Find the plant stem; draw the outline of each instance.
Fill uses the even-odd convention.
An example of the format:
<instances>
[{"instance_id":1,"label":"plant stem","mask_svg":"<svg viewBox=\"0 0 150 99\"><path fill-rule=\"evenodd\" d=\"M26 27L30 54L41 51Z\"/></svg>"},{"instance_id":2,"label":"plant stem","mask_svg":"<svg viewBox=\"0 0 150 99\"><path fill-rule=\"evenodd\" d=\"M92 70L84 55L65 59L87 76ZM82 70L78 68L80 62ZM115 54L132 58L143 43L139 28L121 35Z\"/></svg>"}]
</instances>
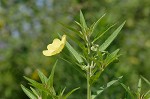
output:
<instances>
[{"instance_id":1,"label":"plant stem","mask_svg":"<svg viewBox=\"0 0 150 99\"><path fill-rule=\"evenodd\" d=\"M87 99L91 99L91 92L90 79L90 66L87 72Z\"/></svg>"},{"instance_id":2,"label":"plant stem","mask_svg":"<svg viewBox=\"0 0 150 99\"><path fill-rule=\"evenodd\" d=\"M87 63L88 68L87 73L87 99L91 99L91 88L90 81L91 73L91 69L90 65L91 67L90 63L91 63L89 59L87 59L88 61L88 65ZM90 49L91 48L90 45L90 39L87 34L86 36L85 34L85 40L87 45L88 51L89 58L91 53L89 52L91 52Z\"/></svg>"}]
</instances>

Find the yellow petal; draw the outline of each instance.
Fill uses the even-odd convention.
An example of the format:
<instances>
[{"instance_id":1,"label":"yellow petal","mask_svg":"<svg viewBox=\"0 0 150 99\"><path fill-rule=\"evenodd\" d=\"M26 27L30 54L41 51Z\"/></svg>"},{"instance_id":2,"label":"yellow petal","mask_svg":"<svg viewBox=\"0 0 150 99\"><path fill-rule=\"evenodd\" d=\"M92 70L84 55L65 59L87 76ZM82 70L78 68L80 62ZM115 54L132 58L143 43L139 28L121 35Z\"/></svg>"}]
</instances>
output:
<instances>
[{"instance_id":1,"label":"yellow petal","mask_svg":"<svg viewBox=\"0 0 150 99\"><path fill-rule=\"evenodd\" d=\"M52 44L49 44L47 47L48 50L44 50L43 53L45 56L51 56L57 54L61 52L65 45L66 39L66 35L63 35L62 38L61 42L58 38L57 38L53 40Z\"/></svg>"},{"instance_id":2,"label":"yellow petal","mask_svg":"<svg viewBox=\"0 0 150 99\"><path fill-rule=\"evenodd\" d=\"M43 55L47 56L51 56L55 54L54 51L55 50L44 50L43 53Z\"/></svg>"},{"instance_id":3,"label":"yellow petal","mask_svg":"<svg viewBox=\"0 0 150 99\"><path fill-rule=\"evenodd\" d=\"M53 40L53 43L48 45L47 48L49 50L54 49L54 50L60 46L61 45L61 41L60 40L56 38L56 39Z\"/></svg>"},{"instance_id":4,"label":"yellow petal","mask_svg":"<svg viewBox=\"0 0 150 99\"><path fill-rule=\"evenodd\" d=\"M62 38L62 42L65 43L66 41L66 35L63 35Z\"/></svg>"},{"instance_id":5,"label":"yellow petal","mask_svg":"<svg viewBox=\"0 0 150 99\"><path fill-rule=\"evenodd\" d=\"M55 50L56 53L60 53L64 47L64 44L61 44L57 50Z\"/></svg>"}]
</instances>

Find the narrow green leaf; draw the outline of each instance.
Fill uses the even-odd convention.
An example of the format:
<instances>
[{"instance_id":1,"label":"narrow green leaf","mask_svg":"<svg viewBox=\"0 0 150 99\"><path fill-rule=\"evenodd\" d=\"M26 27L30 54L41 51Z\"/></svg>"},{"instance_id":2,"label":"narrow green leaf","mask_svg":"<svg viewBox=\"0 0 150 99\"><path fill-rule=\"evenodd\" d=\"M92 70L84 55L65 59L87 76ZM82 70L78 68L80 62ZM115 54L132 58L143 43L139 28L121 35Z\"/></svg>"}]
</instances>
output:
<instances>
[{"instance_id":1,"label":"narrow green leaf","mask_svg":"<svg viewBox=\"0 0 150 99\"><path fill-rule=\"evenodd\" d=\"M141 82L141 78L140 78L138 83L137 94L140 99L141 93L141 86L142 86Z\"/></svg>"},{"instance_id":2,"label":"narrow green leaf","mask_svg":"<svg viewBox=\"0 0 150 99\"><path fill-rule=\"evenodd\" d=\"M53 66L51 73L48 79L48 86L51 86L49 87L53 86L53 81L55 69L58 59Z\"/></svg>"},{"instance_id":3,"label":"narrow green leaf","mask_svg":"<svg viewBox=\"0 0 150 99\"><path fill-rule=\"evenodd\" d=\"M47 84L47 80L48 80L46 76L39 70L38 69L38 74L40 78L40 80L41 80L43 84Z\"/></svg>"},{"instance_id":4,"label":"narrow green leaf","mask_svg":"<svg viewBox=\"0 0 150 99\"><path fill-rule=\"evenodd\" d=\"M36 90L34 88L30 87L30 88L34 94L38 97L40 97L40 96Z\"/></svg>"},{"instance_id":5,"label":"narrow green leaf","mask_svg":"<svg viewBox=\"0 0 150 99\"><path fill-rule=\"evenodd\" d=\"M121 55L117 55L117 53L118 53L120 49L116 49L115 51L108 55L104 61L105 66L107 66L115 60L117 59L115 58L117 58Z\"/></svg>"},{"instance_id":6,"label":"narrow green leaf","mask_svg":"<svg viewBox=\"0 0 150 99\"><path fill-rule=\"evenodd\" d=\"M80 22L83 28L86 29L87 27L85 20L85 19L81 10L80 11Z\"/></svg>"},{"instance_id":7,"label":"narrow green leaf","mask_svg":"<svg viewBox=\"0 0 150 99\"><path fill-rule=\"evenodd\" d=\"M98 50L97 52L98 56L98 60L103 61L103 53L102 52Z\"/></svg>"},{"instance_id":8,"label":"narrow green leaf","mask_svg":"<svg viewBox=\"0 0 150 99\"><path fill-rule=\"evenodd\" d=\"M112 85L120 80L123 76L118 77L116 80L113 80L107 83L106 88L110 87Z\"/></svg>"},{"instance_id":9,"label":"narrow green leaf","mask_svg":"<svg viewBox=\"0 0 150 99\"><path fill-rule=\"evenodd\" d=\"M62 23L60 23L61 25L72 31L78 35L79 37L83 39L83 37L81 33L75 29L69 26Z\"/></svg>"},{"instance_id":10,"label":"narrow green leaf","mask_svg":"<svg viewBox=\"0 0 150 99\"><path fill-rule=\"evenodd\" d=\"M83 63L83 58L82 60L81 55L79 55L75 49L67 42L66 41L66 46L71 53L72 53L75 58L79 63Z\"/></svg>"},{"instance_id":11,"label":"narrow green leaf","mask_svg":"<svg viewBox=\"0 0 150 99\"><path fill-rule=\"evenodd\" d=\"M92 27L93 27L92 30L91 35L93 33L97 26L100 22L102 19L106 14L103 14L94 24Z\"/></svg>"},{"instance_id":12,"label":"narrow green leaf","mask_svg":"<svg viewBox=\"0 0 150 99\"><path fill-rule=\"evenodd\" d=\"M61 91L60 96L64 96L63 95L65 91L66 87Z\"/></svg>"},{"instance_id":13,"label":"narrow green leaf","mask_svg":"<svg viewBox=\"0 0 150 99\"><path fill-rule=\"evenodd\" d=\"M72 59L71 60L70 56L67 55L63 53L63 55L68 59L65 59L61 57L59 57L65 61L71 65L69 66L71 66L77 70L77 71L81 73L81 76L82 74L85 78L87 76L85 74L79 65Z\"/></svg>"},{"instance_id":14,"label":"narrow green leaf","mask_svg":"<svg viewBox=\"0 0 150 99\"><path fill-rule=\"evenodd\" d=\"M69 37L70 37L71 41L72 40L79 45L79 46L84 52L85 48L85 47L82 42L69 33L64 32L66 33L65 34Z\"/></svg>"},{"instance_id":15,"label":"narrow green leaf","mask_svg":"<svg viewBox=\"0 0 150 99\"><path fill-rule=\"evenodd\" d=\"M83 28L81 24L79 22L75 21L76 24L82 28Z\"/></svg>"},{"instance_id":16,"label":"narrow green leaf","mask_svg":"<svg viewBox=\"0 0 150 99\"><path fill-rule=\"evenodd\" d=\"M120 83L122 86L130 96L132 98L130 99L135 99L135 97L132 92L127 86L122 83Z\"/></svg>"},{"instance_id":17,"label":"narrow green leaf","mask_svg":"<svg viewBox=\"0 0 150 99\"><path fill-rule=\"evenodd\" d=\"M42 99L47 99L47 96L48 94L44 92L42 92L42 97L41 95ZM50 95L53 97L52 92Z\"/></svg>"},{"instance_id":18,"label":"narrow green leaf","mask_svg":"<svg viewBox=\"0 0 150 99\"><path fill-rule=\"evenodd\" d=\"M106 40L99 48L100 51L104 51L111 43L116 37L123 27L125 23L124 21L113 33L109 36Z\"/></svg>"},{"instance_id":19,"label":"narrow green leaf","mask_svg":"<svg viewBox=\"0 0 150 99\"><path fill-rule=\"evenodd\" d=\"M66 41L66 45L67 49L71 52L71 55L72 53L75 58L79 63L83 63L83 59L82 58L77 52L69 43L69 42ZM58 36L61 37L61 36L58 32Z\"/></svg>"},{"instance_id":20,"label":"narrow green leaf","mask_svg":"<svg viewBox=\"0 0 150 99\"><path fill-rule=\"evenodd\" d=\"M94 84L99 78L102 72L103 71L98 71L97 73L90 78L90 85Z\"/></svg>"},{"instance_id":21,"label":"narrow green leaf","mask_svg":"<svg viewBox=\"0 0 150 99\"><path fill-rule=\"evenodd\" d=\"M145 77L141 76L142 79L149 85L150 85L150 83Z\"/></svg>"},{"instance_id":22,"label":"narrow green leaf","mask_svg":"<svg viewBox=\"0 0 150 99\"><path fill-rule=\"evenodd\" d=\"M47 92L45 93L49 93L49 90L45 88L43 84L37 82L29 78L25 77L23 77L31 83L29 84L41 90L42 91Z\"/></svg>"},{"instance_id":23,"label":"narrow green leaf","mask_svg":"<svg viewBox=\"0 0 150 99\"><path fill-rule=\"evenodd\" d=\"M60 57L61 59L70 64L74 64L72 63L72 59L71 60L68 60L69 59L69 56L63 53L63 55L66 58ZM67 59L66 59L67 58Z\"/></svg>"},{"instance_id":24,"label":"narrow green leaf","mask_svg":"<svg viewBox=\"0 0 150 99\"><path fill-rule=\"evenodd\" d=\"M51 73L48 79L48 83L47 81L48 86L51 90L51 91L53 94L54 96L56 93L53 87L53 82L55 69L58 59L53 66Z\"/></svg>"},{"instance_id":25,"label":"narrow green leaf","mask_svg":"<svg viewBox=\"0 0 150 99\"><path fill-rule=\"evenodd\" d=\"M143 99L150 99L150 90L148 91L144 94L144 95Z\"/></svg>"},{"instance_id":26,"label":"narrow green leaf","mask_svg":"<svg viewBox=\"0 0 150 99\"><path fill-rule=\"evenodd\" d=\"M93 43L99 39L108 31L117 24L114 24L112 25L102 33L97 33L100 35L97 35L93 41Z\"/></svg>"},{"instance_id":27,"label":"narrow green leaf","mask_svg":"<svg viewBox=\"0 0 150 99\"><path fill-rule=\"evenodd\" d=\"M76 88L72 90L64 96L64 99L66 99L74 92L80 88L79 86L78 88Z\"/></svg>"},{"instance_id":28,"label":"narrow green leaf","mask_svg":"<svg viewBox=\"0 0 150 99\"><path fill-rule=\"evenodd\" d=\"M118 77L116 80L113 80L109 82L104 86L100 87L100 88L96 93L96 95L92 95L92 99L94 99L99 95L105 90L111 86L115 83L119 81L123 76Z\"/></svg>"},{"instance_id":29,"label":"narrow green leaf","mask_svg":"<svg viewBox=\"0 0 150 99\"><path fill-rule=\"evenodd\" d=\"M21 86L21 87L25 94L31 99L38 99L31 91L22 85Z\"/></svg>"}]
</instances>

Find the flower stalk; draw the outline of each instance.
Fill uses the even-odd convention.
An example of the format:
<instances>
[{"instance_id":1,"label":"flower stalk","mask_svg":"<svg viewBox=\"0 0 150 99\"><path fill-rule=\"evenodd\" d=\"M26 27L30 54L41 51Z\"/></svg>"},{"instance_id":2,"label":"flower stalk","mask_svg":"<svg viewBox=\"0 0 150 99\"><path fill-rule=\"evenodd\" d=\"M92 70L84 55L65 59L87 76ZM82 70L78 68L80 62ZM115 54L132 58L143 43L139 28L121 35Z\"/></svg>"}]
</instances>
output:
<instances>
[{"instance_id":1,"label":"flower stalk","mask_svg":"<svg viewBox=\"0 0 150 99\"><path fill-rule=\"evenodd\" d=\"M91 70L91 69L89 65L87 72L87 99L91 99L91 87L90 82Z\"/></svg>"}]
</instances>

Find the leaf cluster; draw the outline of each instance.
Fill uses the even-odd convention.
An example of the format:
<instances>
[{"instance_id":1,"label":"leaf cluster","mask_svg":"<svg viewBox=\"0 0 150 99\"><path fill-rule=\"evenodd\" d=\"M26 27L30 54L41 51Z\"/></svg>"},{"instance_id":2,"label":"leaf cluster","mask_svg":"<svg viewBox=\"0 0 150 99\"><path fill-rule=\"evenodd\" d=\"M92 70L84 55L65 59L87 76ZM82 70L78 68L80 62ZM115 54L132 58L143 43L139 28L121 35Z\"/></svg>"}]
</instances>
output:
<instances>
[{"instance_id":1,"label":"leaf cluster","mask_svg":"<svg viewBox=\"0 0 150 99\"><path fill-rule=\"evenodd\" d=\"M38 69L38 74L40 78L41 82L41 83L38 82L27 77L24 78L28 81L29 81L29 83L32 87L29 88L31 89L26 88L25 86L21 85L21 87L27 96L31 99L66 99L75 91L79 89L80 88L76 88L72 90L66 94L64 94L66 88L65 88L62 90L57 94L54 88L53 83L54 73L57 62L56 60L56 63L54 65L50 75L48 78L40 71Z\"/></svg>"},{"instance_id":2,"label":"leaf cluster","mask_svg":"<svg viewBox=\"0 0 150 99\"><path fill-rule=\"evenodd\" d=\"M101 21L105 15L105 14L95 22L89 27L87 25L82 12L80 10L80 22L75 21L75 22L81 29L79 31L71 27L61 23L64 27L68 28L71 32L69 33L64 33L76 43L81 48L82 52L79 52L76 50L74 48L69 42L65 43L67 48L74 57L74 59L70 59L69 55L66 54L64 60L72 60L68 62L71 64L75 64L77 65L72 65L85 76L88 69L89 68L91 68L92 73L91 71L90 83L91 85L97 81L100 75L108 65L117 60L120 55L119 53L118 55L119 49L117 49L114 51L110 53L107 51L106 50L113 41L115 39L122 28L124 26L125 22L124 22L108 37L107 38L102 44L97 44L96 42L102 38L104 34L111 29L115 24L111 26L103 32L102 33L100 32L97 36L92 39L92 34L94 34L94 32L97 26ZM77 40L76 37L72 36L72 34L71 34L72 32L75 33L80 39L82 41Z\"/></svg>"},{"instance_id":3,"label":"leaf cluster","mask_svg":"<svg viewBox=\"0 0 150 99\"><path fill-rule=\"evenodd\" d=\"M150 89L150 83L145 77L141 76L138 82L137 86L137 90L135 91L131 90L131 88L130 87L125 85L126 84L121 83L122 86L126 91L125 99L150 99L150 90L146 91L148 92L142 93L142 81L144 81L149 87Z\"/></svg>"},{"instance_id":4,"label":"leaf cluster","mask_svg":"<svg viewBox=\"0 0 150 99\"><path fill-rule=\"evenodd\" d=\"M118 60L119 55L120 57L119 50L120 49L117 49L112 52L111 53L106 50L113 41L117 36L123 27L125 23L124 21L109 37L108 35L107 39L101 44L97 44L96 42L104 37L102 36L105 35L110 29L116 25L117 24L114 24L105 30L104 32L97 34L97 36L92 39L92 37L97 26L101 21L105 15L105 14L95 22L89 27L87 25L84 17L82 12L80 10L80 22L75 21L75 22L80 28L80 30L79 31L71 27L61 23L64 27L68 28L69 30L73 32L79 37L81 41L77 40L78 39L73 36L72 36L71 32L69 33L64 33L73 40L79 46L82 51L83 52L80 52L74 49L74 47L68 42L67 41L66 46L70 53L73 55L74 59L71 59L69 55L65 54L66 57L64 58L63 59L74 66L88 81L88 82L90 85L91 86L98 80L101 74L105 69L108 65ZM102 92L102 89L99 93L98 91L97 94L92 97L95 97ZM113 84L112 81L110 85ZM67 61L68 60L70 61ZM74 65L75 64L77 65Z\"/></svg>"}]
</instances>

